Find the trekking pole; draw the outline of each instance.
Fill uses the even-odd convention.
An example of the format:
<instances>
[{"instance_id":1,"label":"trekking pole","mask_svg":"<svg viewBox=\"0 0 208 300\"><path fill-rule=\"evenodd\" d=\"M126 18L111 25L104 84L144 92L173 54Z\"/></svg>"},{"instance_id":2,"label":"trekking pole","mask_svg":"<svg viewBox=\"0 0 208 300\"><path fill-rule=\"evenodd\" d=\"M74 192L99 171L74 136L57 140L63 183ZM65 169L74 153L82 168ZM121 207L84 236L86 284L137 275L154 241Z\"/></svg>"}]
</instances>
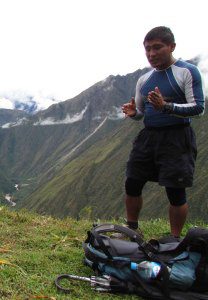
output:
<instances>
[{"instance_id":1,"label":"trekking pole","mask_svg":"<svg viewBox=\"0 0 208 300\"><path fill-rule=\"evenodd\" d=\"M66 288L63 287L60 283L63 279L72 280L82 281L89 282L92 288L97 291L102 292L107 292L114 291L114 292L127 290L123 283L120 282L120 281L113 277L107 275L103 275L102 277L97 276L85 277L73 275L66 274L62 274L57 277L55 281L55 284L58 289L66 293L70 293L71 291L70 289Z\"/></svg>"},{"instance_id":2,"label":"trekking pole","mask_svg":"<svg viewBox=\"0 0 208 300\"><path fill-rule=\"evenodd\" d=\"M110 276L105 275L101 277L95 276L91 276L90 278L86 277L79 276L66 274L61 274L63 275L60 275L56 278L55 283L56 287L61 291L65 292L66 293L70 293L71 291L70 289L66 288L65 288L61 285L61 281L64 279L71 280L83 281L88 282L90 283L91 287L97 291L108 292L106 291L111 291L111 287L110 283L111 279Z\"/></svg>"}]
</instances>

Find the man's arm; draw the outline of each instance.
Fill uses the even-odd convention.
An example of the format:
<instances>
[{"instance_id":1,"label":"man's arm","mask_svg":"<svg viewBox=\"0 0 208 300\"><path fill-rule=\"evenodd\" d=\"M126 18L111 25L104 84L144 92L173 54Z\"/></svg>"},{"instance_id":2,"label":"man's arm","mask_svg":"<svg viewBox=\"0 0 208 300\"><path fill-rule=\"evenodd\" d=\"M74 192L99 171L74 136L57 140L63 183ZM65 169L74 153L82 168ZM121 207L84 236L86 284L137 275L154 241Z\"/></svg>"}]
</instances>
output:
<instances>
[{"instance_id":1,"label":"man's arm","mask_svg":"<svg viewBox=\"0 0 208 300\"><path fill-rule=\"evenodd\" d=\"M203 115L205 106L205 101L204 90L201 75L199 71L196 67L192 66L194 67L190 70L187 70L185 78L184 77L185 83L185 95L187 103L183 104L178 104L174 103L173 106L173 110L172 114L183 117L190 117L199 116Z\"/></svg>"},{"instance_id":2,"label":"man's arm","mask_svg":"<svg viewBox=\"0 0 208 300\"><path fill-rule=\"evenodd\" d=\"M124 112L125 116L130 117L135 117L136 113L137 113L136 108L136 106L134 97L132 97L130 101L127 103L123 104L122 108L123 114Z\"/></svg>"},{"instance_id":3,"label":"man's arm","mask_svg":"<svg viewBox=\"0 0 208 300\"><path fill-rule=\"evenodd\" d=\"M204 97L203 86L201 76L197 68L193 68L193 70L187 70L184 78L185 94L186 99L187 103L182 104L174 103L167 103L164 99L158 88L156 86L155 90L150 92L148 96L149 103L152 103L156 110L160 110L166 113L174 115L178 117L187 117L187 118L201 115L204 113L205 101Z\"/></svg>"},{"instance_id":4,"label":"man's arm","mask_svg":"<svg viewBox=\"0 0 208 300\"><path fill-rule=\"evenodd\" d=\"M140 80L138 80L136 87L136 91L135 100L133 96L130 101L122 106L123 114L124 112L126 116L130 117L134 120L138 120L137 121L143 118L143 103L142 98L140 92Z\"/></svg>"}]
</instances>

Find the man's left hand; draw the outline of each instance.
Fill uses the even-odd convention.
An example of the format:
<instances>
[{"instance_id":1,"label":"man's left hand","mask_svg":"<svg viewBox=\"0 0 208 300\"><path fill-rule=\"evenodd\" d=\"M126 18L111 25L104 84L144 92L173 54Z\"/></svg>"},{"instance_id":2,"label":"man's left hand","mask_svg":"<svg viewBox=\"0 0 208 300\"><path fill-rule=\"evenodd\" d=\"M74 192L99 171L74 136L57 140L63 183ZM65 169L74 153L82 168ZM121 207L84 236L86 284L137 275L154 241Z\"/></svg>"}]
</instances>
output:
<instances>
[{"instance_id":1,"label":"man's left hand","mask_svg":"<svg viewBox=\"0 0 208 300\"><path fill-rule=\"evenodd\" d=\"M164 105L167 103L165 102L163 97L158 87L155 87L154 91L149 92L148 95L148 101L153 105L156 110L162 110Z\"/></svg>"}]
</instances>

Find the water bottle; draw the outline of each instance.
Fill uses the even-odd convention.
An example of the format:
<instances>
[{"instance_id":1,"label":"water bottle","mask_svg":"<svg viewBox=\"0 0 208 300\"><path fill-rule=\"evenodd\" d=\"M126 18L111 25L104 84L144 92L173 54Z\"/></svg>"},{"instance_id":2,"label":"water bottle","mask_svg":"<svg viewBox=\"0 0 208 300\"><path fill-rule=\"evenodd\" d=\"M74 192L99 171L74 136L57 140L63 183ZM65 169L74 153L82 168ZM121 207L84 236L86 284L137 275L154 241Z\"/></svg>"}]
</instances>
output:
<instances>
[{"instance_id":1,"label":"water bottle","mask_svg":"<svg viewBox=\"0 0 208 300\"><path fill-rule=\"evenodd\" d=\"M159 273L161 268L161 264L157 262L147 261L142 261L142 262L138 264L133 262L131 262L131 267L130 265L131 270L133 270L137 271L140 276L144 279L148 281L149 280L157 278L157 277Z\"/></svg>"}]
</instances>

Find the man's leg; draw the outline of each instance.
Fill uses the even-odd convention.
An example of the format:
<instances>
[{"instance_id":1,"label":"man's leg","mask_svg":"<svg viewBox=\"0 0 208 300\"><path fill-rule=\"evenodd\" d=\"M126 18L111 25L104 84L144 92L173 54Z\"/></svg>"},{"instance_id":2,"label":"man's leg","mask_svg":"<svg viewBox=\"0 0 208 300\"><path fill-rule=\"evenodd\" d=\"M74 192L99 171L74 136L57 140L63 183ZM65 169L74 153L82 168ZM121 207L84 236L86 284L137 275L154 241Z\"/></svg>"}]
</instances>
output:
<instances>
[{"instance_id":1,"label":"man's leg","mask_svg":"<svg viewBox=\"0 0 208 300\"><path fill-rule=\"evenodd\" d=\"M169 215L171 234L174 236L179 237L185 223L188 211L188 206L186 202L185 204L184 204L180 206L175 206L170 204L169 209Z\"/></svg>"},{"instance_id":2,"label":"man's leg","mask_svg":"<svg viewBox=\"0 0 208 300\"><path fill-rule=\"evenodd\" d=\"M166 187L166 191L168 198L170 202L169 211L169 217L171 234L174 236L179 237L183 228L184 224L185 223L188 211L188 205L186 201L186 193L185 188L174 188Z\"/></svg>"},{"instance_id":3,"label":"man's leg","mask_svg":"<svg viewBox=\"0 0 208 300\"><path fill-rule=\"evenodd\" d=\"M130 228L137 229L138 227L138 222L139 214L142 208L143 203L143 199L141 195L142 194L142 190L145 183L146 182L141 182L138 180L131 178L127 178L125 185L126 191L126 195L125 202L126 208L127 224Z\"/></svg>"},{"instance_id":4,"label":"man's leg","mask_svg":"<svg viewBox=\"0 0 208 300\"><path fill-rule=\"evenodd\" d=\"M138 222L139 214L142 208L143 202L142 196L136 196L138 197L126 195L125 201L126 207L127 222Z\"/></svg>"},{"instance_id":5,"label":"man's leg","mask_svg":"<svg viewBox=\"0 0 208 300\"><path fill-rule=\"evenodd\" d=\"M143 201L141 196L131 196L127 194L126 195L125 201L126 207L126 213L127 219L126 226L131 229L136 231L138 235L138 232L142 238L143 236L143 234L140 228L139 229L138 219L140 211L142 207L142 203ZM124 234L120 233L115 233L111 235L112 237L121 239L122 238L126 238L126 236ZM127 186L128 186L128 184L127 182L126 185ZM128 187L127 187L127 191L128 189Z\"/></svg>"}]
</instances>

